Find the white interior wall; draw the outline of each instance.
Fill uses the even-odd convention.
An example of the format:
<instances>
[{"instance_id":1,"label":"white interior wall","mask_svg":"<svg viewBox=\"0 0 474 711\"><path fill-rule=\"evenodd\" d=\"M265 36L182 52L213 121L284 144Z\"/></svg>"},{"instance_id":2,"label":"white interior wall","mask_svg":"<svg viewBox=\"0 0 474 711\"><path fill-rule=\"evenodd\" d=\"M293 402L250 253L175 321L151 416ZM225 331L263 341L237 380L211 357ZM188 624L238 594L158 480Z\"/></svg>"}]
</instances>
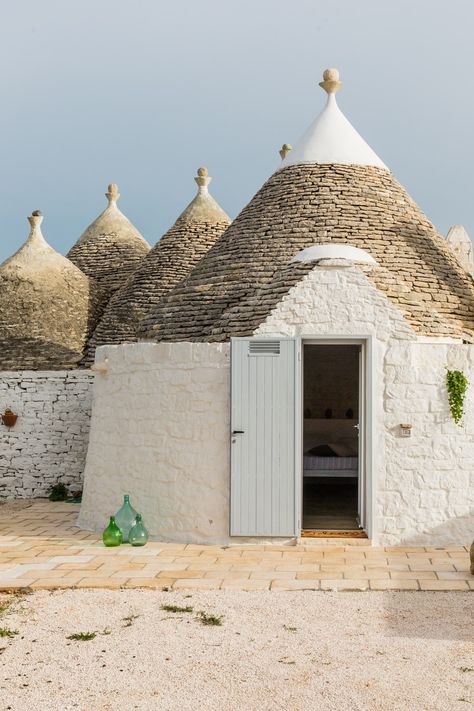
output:
<instances>
[{"instance_id":1,"label":"white interior wall","mask_svg":"<svg viewBox=\"0 0 474 711\"><path fill-rule=\"evenodd\" d=\"M308 345L304 347L304 390L303 397L305 417L314 418L325 418L327 409L331 410L331 418L344 419L348 410L352 410L357 419L358 405L359 347L350 345L342 346L324 345L326 346Z\"/></svg>"}]
</instances>

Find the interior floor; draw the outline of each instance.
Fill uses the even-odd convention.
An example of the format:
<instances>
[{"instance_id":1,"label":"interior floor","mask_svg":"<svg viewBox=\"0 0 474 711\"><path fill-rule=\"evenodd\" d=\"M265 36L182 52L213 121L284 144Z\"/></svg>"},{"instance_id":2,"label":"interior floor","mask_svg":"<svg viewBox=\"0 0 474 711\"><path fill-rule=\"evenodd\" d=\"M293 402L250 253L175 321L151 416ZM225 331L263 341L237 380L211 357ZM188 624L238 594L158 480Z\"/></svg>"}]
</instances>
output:
<instances>
[{"instance_id":1,"label":"interior floor","mask_svg":"<svg viewBox=\"0 0 474 711\"><path fill-rule=\"evenodd\" d=\"M358 511L358 478L305 477L303 483L303 529L342 530L357 530L359 526L357 521Z\"/></svg>"}]
</instances>

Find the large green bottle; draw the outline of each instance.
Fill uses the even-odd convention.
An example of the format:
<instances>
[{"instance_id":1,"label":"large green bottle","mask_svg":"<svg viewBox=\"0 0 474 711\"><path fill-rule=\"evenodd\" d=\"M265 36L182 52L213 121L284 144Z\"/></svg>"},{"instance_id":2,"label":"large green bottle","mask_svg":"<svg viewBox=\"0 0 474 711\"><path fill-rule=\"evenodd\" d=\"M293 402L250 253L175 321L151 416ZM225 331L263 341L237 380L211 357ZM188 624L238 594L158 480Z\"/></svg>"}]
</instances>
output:
<instances>
[{"instance_id":1,"label":"large green bottle","mask_svg":"<svg viewBox=\"0 0 474 711\"><path fill-rule=\"evenodd\" d=\"M146 544L148 540L148 532L142 521L142 517L141 514L137 514L135 523L132 527L129 532L128 539L129 543L133 546L142 546Z\"/></svg>"},{"instance_id":2,"label":"large green bottle","mask_svg":"<svg viewBox=\"0 0 474 711\"><path fill-rule=\"evenodd\" d=\"M122 533L120 529L117 525L114 516L110 516L110 520L108 525L103 532L102 536L104 545L108 547L120 546L122 542Z\"/></svg>"},{"instance_id":3,"label":"large green bottle","mask_svg":"<svg viewBox=\"0 0 474 711\"><path fill-rule=\"evenodd\" d=\"M116 514L115 516L115 520L122 533L122 542L124 543L128 542L128 538L129 532L136 520L137 512L130 504L129 495L124 495L124 501L122 506Z\"/></svg>"}]
</instances>

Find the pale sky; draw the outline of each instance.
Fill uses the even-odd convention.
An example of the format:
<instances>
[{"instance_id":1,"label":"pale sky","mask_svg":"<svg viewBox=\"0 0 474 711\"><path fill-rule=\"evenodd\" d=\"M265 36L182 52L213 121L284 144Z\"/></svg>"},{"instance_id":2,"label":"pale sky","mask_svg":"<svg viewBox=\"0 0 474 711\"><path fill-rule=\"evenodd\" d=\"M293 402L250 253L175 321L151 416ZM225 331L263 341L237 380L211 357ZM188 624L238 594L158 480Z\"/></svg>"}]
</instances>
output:
<instances>
[{"instance_id":1,"label":"pale sky","mask_svg":"<svg viewBox=\"0 0 474 711\"><path fill-rule=\"evenodd\" d=\"M64 254L107 203L104 196L108 182L119 183L121 209L154 245L194 195L196 167L206 165L213 180L210 191L231 217L235 217L279 164L278 150L284 142L294 143L325 104L325 95L317 85L326 66L339 68L344 87L338 94L339 105L354 126L400 180L444 235L452 224L462 223L474 237L472 205L474 154L473 42L474 4L471 0L324 0L81 0L77 2L61 0L3 0L0 30L1 104L0 216L1 220L0 261L15 251L28 235L27 215L37 208L44 212L43 233L51 245Z\"/></svg>"}]
</instances>

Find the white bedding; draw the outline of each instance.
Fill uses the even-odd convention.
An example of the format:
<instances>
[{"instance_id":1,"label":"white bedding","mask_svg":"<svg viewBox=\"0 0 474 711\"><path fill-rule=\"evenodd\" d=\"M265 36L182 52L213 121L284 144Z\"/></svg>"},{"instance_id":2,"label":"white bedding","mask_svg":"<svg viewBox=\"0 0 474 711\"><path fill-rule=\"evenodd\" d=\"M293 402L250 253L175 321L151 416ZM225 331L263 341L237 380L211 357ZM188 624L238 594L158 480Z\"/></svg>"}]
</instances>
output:
<instances>
[{"instance_id":1,"label":"white bedding","mask_svg":"<svg viewBox=\"0 0 474 711\"><path fill-rule=\"evenodd\" d=\"M358 477L358 457L354 456L338 457L329 457L308 455L304 455L303 462L304 477Z\"/></svg>"},{"instance_id":2,"label":"white bedding","mask_svg":"<svg viewBox=\"0 0 474 711\"><path fill-rule=\"evenodd\" d=\"M358 457L354 456L339 457L335 456L328 456L326 457L322 456L304 455L304 469L317 470L338 470L357 469L358 465Z\"/></svg>"}]
</instances>

